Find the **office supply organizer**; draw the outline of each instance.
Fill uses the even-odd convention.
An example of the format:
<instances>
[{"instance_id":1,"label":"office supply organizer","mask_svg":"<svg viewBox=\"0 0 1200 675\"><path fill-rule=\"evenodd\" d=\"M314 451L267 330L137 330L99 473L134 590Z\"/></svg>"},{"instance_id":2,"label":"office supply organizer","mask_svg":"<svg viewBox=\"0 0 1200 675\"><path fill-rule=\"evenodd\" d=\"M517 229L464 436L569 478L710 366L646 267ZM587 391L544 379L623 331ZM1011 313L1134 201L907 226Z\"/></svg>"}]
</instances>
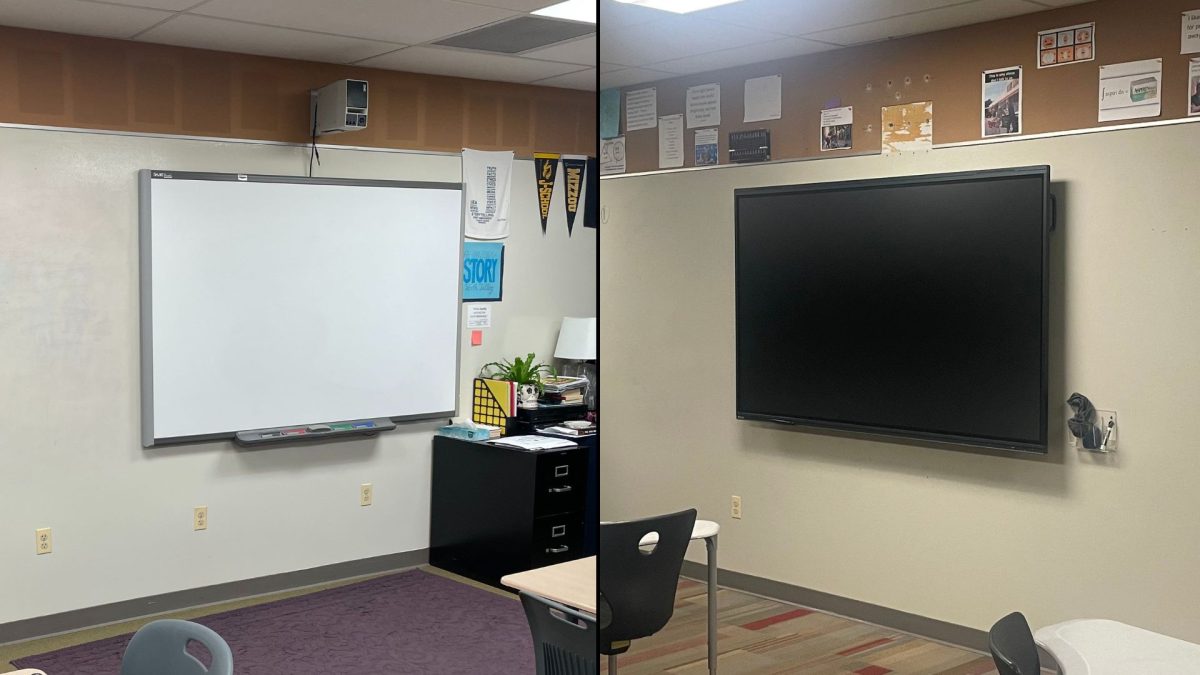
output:
<instances>
[{"instance_id":1,"label":"office supply organizer","mask_svg":"<svg viewBox=\"0 0 1200 675\"><path fill-rule=\"evenodd\" d=\"M516 410L516 383L509 381L475 377L473 385L472 410L472 420L477 423L500 427L502 436L507 433L508 419L514 415Z\"/></svg>"}]
</instances>

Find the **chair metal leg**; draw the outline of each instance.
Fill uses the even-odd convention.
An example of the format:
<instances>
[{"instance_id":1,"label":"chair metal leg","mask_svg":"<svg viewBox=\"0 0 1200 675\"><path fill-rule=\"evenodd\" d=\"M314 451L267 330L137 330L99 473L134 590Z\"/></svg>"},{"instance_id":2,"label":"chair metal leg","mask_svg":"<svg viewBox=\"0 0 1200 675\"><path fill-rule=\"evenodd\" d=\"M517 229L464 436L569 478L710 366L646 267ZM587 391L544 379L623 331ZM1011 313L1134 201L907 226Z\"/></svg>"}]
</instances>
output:
<instances>
[{"instance_id":1,"label":"chair metal leg","mask_svg":"<svg viewBox=\"0 0 1200 675\"><path fill-rule=\"evenodd\" d=\"M617 654L609 654L608 657L608 671L609 675L616 675L617 671Z\"/></svg>"},{"instance_id":2,"label":"chair metal leg","mask_svg":"<svg viewBox=\"0 0 1200 675\"><path fill-rule=\"evenodd\" d=\"M707 551L708 577L708 662L710 675L715 675L717 670L717 543L717 534L705 539Z\"/></svg>"}]
</instances>

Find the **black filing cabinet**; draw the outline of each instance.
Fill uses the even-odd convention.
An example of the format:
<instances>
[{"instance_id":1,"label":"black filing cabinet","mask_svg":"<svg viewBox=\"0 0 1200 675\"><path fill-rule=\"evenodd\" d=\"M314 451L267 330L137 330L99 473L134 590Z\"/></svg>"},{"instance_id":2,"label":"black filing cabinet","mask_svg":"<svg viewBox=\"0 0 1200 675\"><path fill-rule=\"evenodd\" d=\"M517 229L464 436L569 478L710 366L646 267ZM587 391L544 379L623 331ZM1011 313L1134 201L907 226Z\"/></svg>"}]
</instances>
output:
<instances>
[{"instance_id":1,"label":"black filing cabinet","mask_svg":"<svg viewBox=\"0 0 1200 675\"><path fill-rule=\"evenodd\" d=\"M588 447L534 453L478 442L435 436L433 442L430 548L429 564L500 588L499 578L507 574L575 559L585 555L584 520L588 482Z\"/></svg>"}]
</instances>

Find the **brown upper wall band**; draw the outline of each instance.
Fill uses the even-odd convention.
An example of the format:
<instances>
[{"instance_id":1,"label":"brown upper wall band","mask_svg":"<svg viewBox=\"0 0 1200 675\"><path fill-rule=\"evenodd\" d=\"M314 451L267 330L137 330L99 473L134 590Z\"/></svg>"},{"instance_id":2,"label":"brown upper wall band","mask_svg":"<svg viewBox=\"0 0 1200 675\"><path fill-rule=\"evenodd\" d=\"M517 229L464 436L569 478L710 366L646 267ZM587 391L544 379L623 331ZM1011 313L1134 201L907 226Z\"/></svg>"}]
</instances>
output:
<instances>
[{"instance_id":1,"label":"brown upper wall band","mask_svg":"<svg viewBox=\"0 0 1200 675\"><path fill-rule=\"evenodd\" d=\"M408 73L19 29L0 26L0 121L22 124L306 143L309 139L309 91L341 78L366 79L370 84L370 123L365 130L320 137L320 143L455 152L467 147L485 150L512 150L525 158L538 151L596 155L598 137L595 92Z\"/></svg>"},{"instance_id":2,"label":"brown upper wall band","mask_svg":"<svg viewBox=\"0 0 1200 675\"><path fill-rule=\"evenodd\" d=\"M1185 118L1188 59L1200 54L1180 55L1181 13L1200 7L1200 0L1101 0L987 23L854 47L621 88L622 92L656 86L658 116L683 113L687 87L716 82L721 84L721 121L718 144L721 165L728 162L728 134L732 131L769 128L772 160L880 151L880 107L929 100L934 101L933 130L935 144L981 139L981 75L984 70L1023 65L1023 134L1034 134L1122 124L1097 122L1099 66L1158 57L1163 58L1162 113L1157 119ZM1038 70L1036 59L1037 31L1095 21L1095 60ZM782 75L782 119L743 123L743 83L747 78ZM822 107L854 106L853 150L820 152L819 121ZM625 135L627 173L658 170L657 129L625 132L623 95L621 132ZM694 166L694 130L687 129L684 138L684 167Z\"/></svg>"}]
</instances>

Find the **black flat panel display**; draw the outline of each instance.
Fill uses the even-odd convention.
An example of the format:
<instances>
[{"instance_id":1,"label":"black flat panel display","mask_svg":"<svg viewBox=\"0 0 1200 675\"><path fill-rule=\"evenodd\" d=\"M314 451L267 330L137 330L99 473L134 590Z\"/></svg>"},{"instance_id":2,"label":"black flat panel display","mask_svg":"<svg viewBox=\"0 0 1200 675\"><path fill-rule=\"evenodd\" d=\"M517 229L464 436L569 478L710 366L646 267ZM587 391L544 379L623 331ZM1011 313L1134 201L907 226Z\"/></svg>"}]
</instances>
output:
<instances>
[{"instance_id":1,"label":"black flat panel display","mask_svg":"<svg viewBox=\"0 0 1200 675\"><path fill-rule=\"evenodd\" d=\"M982 446L1045 452L1047 437L1047 338L1049 166L962 173L736 190L735 195L736 265L737 417L768 420Z\"/></svg>"}]
</instances>

